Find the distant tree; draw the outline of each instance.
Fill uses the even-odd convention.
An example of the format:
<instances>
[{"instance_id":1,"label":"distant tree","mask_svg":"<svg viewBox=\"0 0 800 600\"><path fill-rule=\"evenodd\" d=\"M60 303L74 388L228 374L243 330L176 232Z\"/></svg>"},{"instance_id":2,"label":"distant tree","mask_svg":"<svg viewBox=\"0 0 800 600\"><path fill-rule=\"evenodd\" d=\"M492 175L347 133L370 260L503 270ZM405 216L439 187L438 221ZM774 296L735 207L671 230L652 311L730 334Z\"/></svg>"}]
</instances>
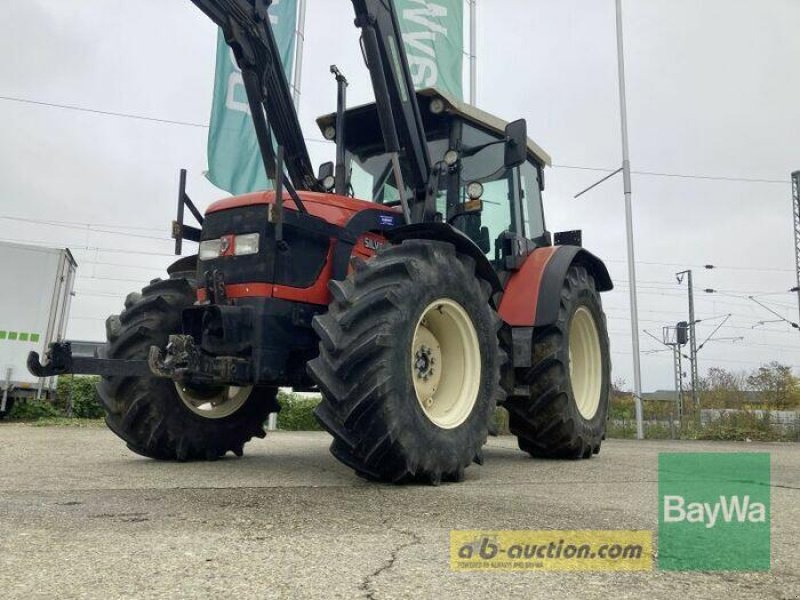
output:
<instances>
[{"instance_id":1,"label":"distant tree","mask_svg":"<svg viewBox=\"0 0 800 600\"><path fill-rule=\"evenodd\" d=\"M624 378L618 377L612 381L611 388L611 392L613 397L632 397L632 393L628 386L626 381Z\"/></svg>"},{"instance_id":2,"label":"distant tree","mask_svg":"<svg viewBox=\"0 0 800 600\"><path fill-rule=\"evenodd\" d=\"M800 381L794 375L790 366L781 364L775 360L766 365L761 367L747 378L747 383L750 388L760 394L763 403L769 408L783 410L797 405L800 398Z\"/></svg>"},{"instance_id":3,"label":"distant tree","mask_svg":"<svg viewBox=\"0 0 800 600\"><path fill-rule=\"evenodd\" d=\"M631 419L634 417L634 406L633 395L631 391L627 389L627 383L623 378L618 378L612 381L611 390L611 396L610 401L612 418Z\"/></svg>"},{"instance_id":4,"label":"distant tree","mask_svg":"<svg viewBox=\"0 0 800 600\"><path fill-rule=\"evenodd\" d=\"M698 386L703 408L741 408L747 401L747 375L743 372L734 372L718 367L711 367L700 381Z\"/></svg>"}]
</instances>

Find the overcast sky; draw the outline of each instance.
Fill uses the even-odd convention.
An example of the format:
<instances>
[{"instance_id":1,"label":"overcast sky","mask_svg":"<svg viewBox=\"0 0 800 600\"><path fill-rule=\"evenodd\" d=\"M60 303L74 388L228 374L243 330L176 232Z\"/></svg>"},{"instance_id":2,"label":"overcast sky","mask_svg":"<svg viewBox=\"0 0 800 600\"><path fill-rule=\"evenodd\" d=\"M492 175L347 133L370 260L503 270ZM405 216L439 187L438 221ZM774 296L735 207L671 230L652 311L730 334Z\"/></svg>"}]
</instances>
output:
<instances>
[{"instance_id":1,"label":"overcast sky","mask_svg":"<svg viewBox=\"0 0 800 600\"><path fill-rule=\"evenodd\" d=\"M772 293L759 299L787 318L797 321L797 300L785 291L795 285L790 173L800 167L800 2L792 0L624 0L631 162L635 171L776 181L751 182L636 175L632 181L641 327L660 337L661 326L687 318L686 288L675 281L674 272L695 267L700 342L718 325L713 316L734 315L716 335L723 340L709 343L700 353L700 372L713 365L741 371L774 359L800 368L800 333L781 322L752 327L776 318L746 297ZM162 274L170 259L169 223L174 218L178 168L189 169L188 193L202 207L225 194L203 179L215 53L215 27L187 0L4 0L0 32L0 96L185 122L177 125L88 113L0 99L0 239L71 247L80 265L68 337L102 340L106 315L119 311L125 293ZM583 229L585 246L607 261L617 288L604 299L609 320L615 377L633 383L622 187L619 177L575 201L572 196L604 173L570 167L614 169L621 163L613 0L479 0L478 106L505 119L527 118L529 134L553 156L555 167L547 171L545 213L549 230ZM369 78L361 60L351 4L346 0L309 0L300 117L315 164L333 158L333 147L321 142L313 118L335 108L335 86L327 67L335 61L350 80L350 103L371 101ZM672 356L642 332L643 388L647 390L672 387ZM52 220L63 226L35 224L18 219ZM713 272L701 269L704 264L719 265ZM714 287L726 295L701 292Z\"/></svg>"}]
</instances>

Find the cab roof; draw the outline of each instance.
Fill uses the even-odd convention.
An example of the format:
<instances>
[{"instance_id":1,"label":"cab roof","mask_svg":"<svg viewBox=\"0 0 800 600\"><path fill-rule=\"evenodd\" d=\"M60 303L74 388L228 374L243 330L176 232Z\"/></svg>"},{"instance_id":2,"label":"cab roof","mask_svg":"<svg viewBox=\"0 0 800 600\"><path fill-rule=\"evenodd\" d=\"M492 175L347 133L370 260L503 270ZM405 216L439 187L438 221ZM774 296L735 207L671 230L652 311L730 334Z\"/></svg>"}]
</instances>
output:
<instances>
[{"instance_id":1,"label":"cab roof","mask_svg":"<svg viewBox=\"0 0 800 600\"><path fill-rule=\"evenodd\" d=\"M441 98L445 104L445 113L455 115L500 135L504 134L507 122L469 104L456 100L451 96L435 88L427 88L416 91L427 132L430 132L429 121L431 113L427 107L434 98ZM355 119L356 122L362 121L362 126L357 128L355 132L348 127L348 142L353 140L353 133L360 131L370 131L371 136L374 127L378 126L374 103L349 108L345 114L348 121ZM548 166L552 164L550 155L528 137L527 144L528 154L542 164ZM323 135L328 127L336 125L336 112L318 118L317 123Z\"/></svg>"}]
</instances>

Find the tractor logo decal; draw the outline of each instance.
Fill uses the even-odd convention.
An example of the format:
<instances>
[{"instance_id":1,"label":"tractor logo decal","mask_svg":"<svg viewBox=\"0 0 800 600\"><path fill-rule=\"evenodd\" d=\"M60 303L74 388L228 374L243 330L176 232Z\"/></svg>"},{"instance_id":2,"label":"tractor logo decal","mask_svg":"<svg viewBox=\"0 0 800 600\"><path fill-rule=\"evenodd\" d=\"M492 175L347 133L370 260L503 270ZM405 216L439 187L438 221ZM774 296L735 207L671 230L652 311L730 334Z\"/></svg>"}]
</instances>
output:
<instances>
[{"instance_id":1,"label":"tractor logo decal","mask_svg":"<svg viewBox=\"0 0 800 600\"><path fill-rule=\"evenodd\" d=\"M388 215L379 215L379 223L384 226L394 227L396 223L395 217Z\"/></svg>"},{"instance_id":2,"label":"tractor logo decal","mask_svg":"<svg viewBox=\"0 0 800 600\"><path fill-rule=\"evenodd\" d=\"M364 246L368 249L376 252L381 249L385 246L385 242L371 238L364 238Z\"/></svg>"}]
</instances>

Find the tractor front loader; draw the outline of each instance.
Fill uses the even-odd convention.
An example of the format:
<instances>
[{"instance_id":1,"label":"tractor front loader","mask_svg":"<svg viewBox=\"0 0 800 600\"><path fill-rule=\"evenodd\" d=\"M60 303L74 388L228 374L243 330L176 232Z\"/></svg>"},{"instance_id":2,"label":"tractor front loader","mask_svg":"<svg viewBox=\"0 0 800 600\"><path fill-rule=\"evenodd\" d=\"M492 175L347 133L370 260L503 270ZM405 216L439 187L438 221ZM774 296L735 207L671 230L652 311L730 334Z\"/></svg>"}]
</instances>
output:
<instances>
[{"instance_id":1,"label":"tractor front loader","mask_svg":"<svg viewBox=\"0 0 800 600\"><path fill-rule=\"evenodd\" d=\"M414 90L393 3L382 0L352 0L376 102L349 110L345 105L346 78L335 68L339 102L336 112L317 120L324 137L336 141L336 160L313 173L267 14L269 0L193 0L223 31L241 69L265 168L275 190L222 199L200 214L182 191L173 232L176 239L199 242L199 254L182 258L169 269L169 277L128 296L122 313L108 318L105 354L95 359L73 358L68 345L52 345L44 364L32 353L28 365L33 374L92 373L103 375L98 390L108 425L134 452L161 460L215 459L231 451L240 456L251 437L263 437L265 416L276 409L278 386L322 392L317 418L333 438L331 453L362 476L377 481L460 481L471 462L479 462L495 408L505 406L521 449L536 457L584 459L599 451L607 416L610 368L607 330L599 293L613 288L604 263L581 247L580 232L551 235L545 228L541 195L549 156L527 137L525 120L507 123L433 89ZM200 228L183 224L185 206L198 218Z\"/></svg>"}]
</instances>

